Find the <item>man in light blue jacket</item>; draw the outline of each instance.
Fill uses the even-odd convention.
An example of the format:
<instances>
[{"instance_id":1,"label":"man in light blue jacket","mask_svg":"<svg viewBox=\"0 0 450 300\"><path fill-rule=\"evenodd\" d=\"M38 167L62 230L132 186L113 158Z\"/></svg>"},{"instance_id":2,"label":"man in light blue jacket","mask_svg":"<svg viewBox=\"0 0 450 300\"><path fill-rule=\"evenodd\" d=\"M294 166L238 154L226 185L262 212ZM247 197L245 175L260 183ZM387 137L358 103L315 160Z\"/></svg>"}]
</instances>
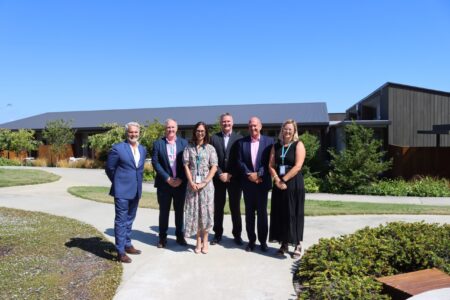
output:
<instances>
[{"instance_id":1,"label":"man in light blue jacket","mask_svg":"<svg viewBox=\"0 0 450 300\"><path fill-rule=\"evenodd\" d=\"M109 152L105 170L108 177L112 183L110 195L114 197L115 209L115 223L114 227L115 237L115 244L118 255L118 261L125 263L129 263L133 260L126 254L140 254L141 252L132 245L130 236L134 219L135 219L139 201L141 197L144 165L147 152L145 148L138 142L140 131L140 125L135 122L130 122L125 125L127 140L114 145L110 152Z\"/></svg>"}]
</instances>

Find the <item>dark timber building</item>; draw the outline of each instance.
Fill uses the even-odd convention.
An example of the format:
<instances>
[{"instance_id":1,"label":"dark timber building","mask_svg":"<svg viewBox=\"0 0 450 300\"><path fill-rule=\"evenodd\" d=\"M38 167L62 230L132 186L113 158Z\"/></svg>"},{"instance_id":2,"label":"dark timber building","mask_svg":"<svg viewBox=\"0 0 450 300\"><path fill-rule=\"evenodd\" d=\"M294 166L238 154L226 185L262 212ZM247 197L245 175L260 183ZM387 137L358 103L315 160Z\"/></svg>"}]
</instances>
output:
<instances>
[{"instance_id":1,"label":"dark timber building","mask_svg":"<svg viewBox=\"0 0 450 300\"><path fill-rule=\"evenodd\" d=\"M368 126L376 127L375 131L377 136L384 140L385 147L394 161L392 176L400 176L408 178L417 175L436 175L450 178L450 93L411 86L392 83L386 83L368 96L349 108L346 112L346 119L364 123Z\"/></svg>"}]
</instances>

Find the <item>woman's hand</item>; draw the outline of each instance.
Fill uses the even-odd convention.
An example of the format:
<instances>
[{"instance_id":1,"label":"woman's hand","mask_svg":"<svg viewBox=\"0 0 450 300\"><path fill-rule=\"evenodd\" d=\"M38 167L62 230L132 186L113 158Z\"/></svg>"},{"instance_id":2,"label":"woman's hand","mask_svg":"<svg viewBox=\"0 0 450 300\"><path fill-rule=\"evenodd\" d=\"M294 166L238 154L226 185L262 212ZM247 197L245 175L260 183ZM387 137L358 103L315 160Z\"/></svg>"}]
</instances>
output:
<instances>
[{"instance_id":1,"label":"woman's hand","mask_svg":"<svg viewBox=\"0 0 450 300\"><path fill-rule=\"evenodd\" d=\"M275 185L276 185L278 189L283 190L287 189L287 187L286 183L282 182L281 180L277 180L276 182L275 180Z\"/></svg>"},{"instance_id":2,"label":"woman's hand","mask_svg":"<svg viewBox=\"0 0 450 300\"><path fill-rule=\"evenodd\" d=\"M198 191L198 185L192 182L189 182L189 186L191 190L196 191Z\"/></svg>"},{"instance_id":3,"label":"woman's hand","mask_svg":"<svg viewBox=\"0 0 450 300\"><path fill-rule=\"evenodd\" d=\"M197 183L198 190L200 190L206 187L208 183L206 182L202 182L198 184Z\"/></svg>"}]
</instances>

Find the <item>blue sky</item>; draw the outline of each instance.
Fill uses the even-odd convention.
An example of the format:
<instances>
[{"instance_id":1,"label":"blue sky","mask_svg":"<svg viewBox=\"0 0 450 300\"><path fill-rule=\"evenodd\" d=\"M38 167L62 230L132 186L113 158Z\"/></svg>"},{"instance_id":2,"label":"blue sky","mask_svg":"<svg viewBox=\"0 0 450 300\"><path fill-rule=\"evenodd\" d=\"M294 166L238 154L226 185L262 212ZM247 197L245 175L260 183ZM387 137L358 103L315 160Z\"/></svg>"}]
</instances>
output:
<instances>
[{"instance_id":1,"label":"blue sky","mask_svg":"<svg viewBox=\"0 0 450 300\"><path fill-rule=\"evenodd\" d=\"M326 102L329 112L341 112L388 81L450 92L450 2L434 0L274 1L229 0L225 1L67 0L0 0L0 124L6 122L46 112L61 111L230 104L313 102Z\"/></svg>"}]
</instances>

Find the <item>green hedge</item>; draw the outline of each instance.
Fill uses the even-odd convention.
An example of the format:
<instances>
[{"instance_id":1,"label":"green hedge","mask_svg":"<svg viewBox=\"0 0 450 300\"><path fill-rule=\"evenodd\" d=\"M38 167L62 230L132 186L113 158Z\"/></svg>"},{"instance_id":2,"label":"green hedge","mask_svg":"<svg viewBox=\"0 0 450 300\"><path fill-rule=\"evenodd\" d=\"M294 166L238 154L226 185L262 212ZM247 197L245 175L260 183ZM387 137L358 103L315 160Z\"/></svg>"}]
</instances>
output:
<instances>
[{"instance_id":1,"label":"green hedge","mask_svg":"<svg viewBox=\"0 0 450 300\"><path fill-rule=\"evenodd\" d=\"M19 161L15 160L8 159L6 158L0 157L0 166L19 166L22 164Z\"/></svg>"},{"instance_id":2,"label":"green hedge","mask_svg":"<svg viewBox=\"0 0 450 300\"><path fill-rule=\"evenodd\" d=\"M381 195L404 196L434 197L441 197L450 196L450 189L449 182L445 179L437 179L430 177L426 177L411 181L406 181L402 179L387 179L374 183L369 186L360 188L358 189L360 193L371 195Z\"/></svg>"},{"instance_id":3,"label":"green hedge","mask_svg":"<svg viewBox=\"0 0 450 300\"><path fill-rule=\"evenodd\" d=\"M299 299L390 299L387 295L381 295L382 286L375 278L425 269L435 267L450 274L450 225L428 224L423 222L415 223L394 222L374 228L367 227L352 234L330 239L321 239L319 243L308 249L300 262L296 275L299 281L300 289Z\"/></svg>"}]
</instances>

